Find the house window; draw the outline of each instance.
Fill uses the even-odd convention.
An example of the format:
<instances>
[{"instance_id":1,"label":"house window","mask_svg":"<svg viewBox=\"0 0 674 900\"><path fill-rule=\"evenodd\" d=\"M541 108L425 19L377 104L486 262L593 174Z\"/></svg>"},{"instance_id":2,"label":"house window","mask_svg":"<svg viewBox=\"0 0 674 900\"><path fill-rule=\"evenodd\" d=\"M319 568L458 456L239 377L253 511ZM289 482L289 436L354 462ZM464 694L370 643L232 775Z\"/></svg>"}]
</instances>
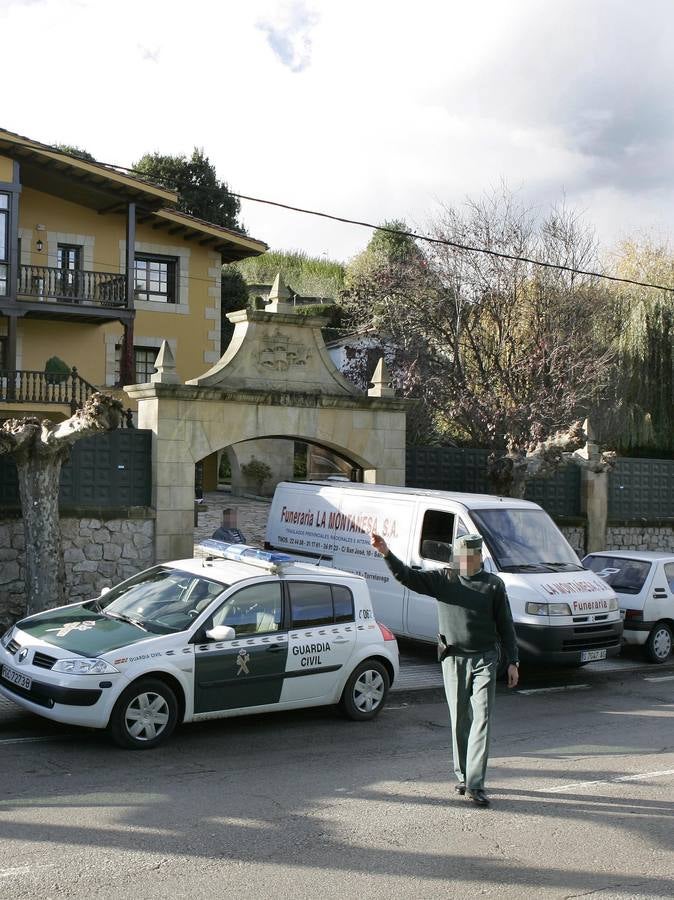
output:
<instances>
[{"instance_id":1,"label":"house window","mask_svg":"<svg viewBox=\"0 0 674 900\"><path fill-rule=\"evenodd\" d=\"M155 371L154 363L158 353L158 348L152 347L134 346L134 383L141 384L150 382L150 377ZM115 383L119 385L121 378L121 355L122 349L121 345L116 345L115 350Z\"/></svg>"},{"instance_id":2,"label":"house window","mask_svg":"<svg viewBox=\"0 0 674 900\"><path fill-rule=\"evenodd\" d=\"M81 247L67 244L57 244L57 267L60 271L57 277L57 295L67 298L78 299L82 291L81 277L80 273L81 265Z\"/></svg>"},{"instance_id":3,"label":"house window","mask_svg":"<svg viewBox=\"0 0 674 900\"><path fill-rule=\"evenodd\" d=\"M57 244L57 268L69 271L75 271L81 269L81 247L72 245L62 244Z\"/></svg>"},{"instance_id":4,"label":"house window","mask_svg":"<svg viewBox=\"0 0 674 900\"><path fill-rule=\"evenodd\" d=\"M8 273L9 251L9 195L5 193L0 193L0 296L6 296L8 292Z\"/></svg>"},{"instance_id":5,"label":"house window","mask_svg":"<svg viewBox=\"0 0 674 900\"><path fill-rule=\"evenodd\" d=\"M176 303L176 285L177 263L173 257L136 256L135 263L135 298L140 301L156 301L170 303Z\"/></svg>"}]
</instances>

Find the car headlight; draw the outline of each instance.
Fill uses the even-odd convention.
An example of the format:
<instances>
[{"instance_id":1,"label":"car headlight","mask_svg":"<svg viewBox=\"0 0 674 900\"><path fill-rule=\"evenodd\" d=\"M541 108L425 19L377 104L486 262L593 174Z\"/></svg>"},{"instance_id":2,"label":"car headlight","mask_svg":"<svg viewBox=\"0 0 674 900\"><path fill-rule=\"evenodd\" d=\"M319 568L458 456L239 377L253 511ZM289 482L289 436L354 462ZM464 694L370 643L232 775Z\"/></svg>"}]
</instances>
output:
<instances>
[{"instance_id":1,"label":"car headlight","mask_svg":"<svg viewBox=\"0 0 674 900\"><path fill-rule=\"evenodd\" d=\"M77 659L60 659L52 666L52 671L66 674L81 675L105 675L119 673L116 668L104 660L95 658L93 659L75 658Z\"/></svg>"},{"instance_id":2,"label":"car headlight","mask_svg":"<svg viewBox=\"0 0 674 900\"><path fill-rule=\"evenodd\" d=\"M608 601L609 605L608 607L609 611L615 611L619 609L619 603L617 597L613 597Z\"/></svg>"},{"instance_id":3,"label":"car headlight","mask_svg":"<svg viewBox=\"0 0 674 900\"><path fill-rule=\"evenodd\" d=\"M0 639L0 643L1 643L3 647L7 647L11 639L14 628L14 626L10 626L10 628L4 633Z\"/></svg>"},{"instance_id":4,"label":"car headlight","mask_svg":"<svg viewBox=\"0 0 674 900\"><path fill-rule=\"evenodd\" d=\"M568 604L562 603L527 602L525 609L527 614L538 616L571 616L571 610Z\"/></svg>"}]
</instances>

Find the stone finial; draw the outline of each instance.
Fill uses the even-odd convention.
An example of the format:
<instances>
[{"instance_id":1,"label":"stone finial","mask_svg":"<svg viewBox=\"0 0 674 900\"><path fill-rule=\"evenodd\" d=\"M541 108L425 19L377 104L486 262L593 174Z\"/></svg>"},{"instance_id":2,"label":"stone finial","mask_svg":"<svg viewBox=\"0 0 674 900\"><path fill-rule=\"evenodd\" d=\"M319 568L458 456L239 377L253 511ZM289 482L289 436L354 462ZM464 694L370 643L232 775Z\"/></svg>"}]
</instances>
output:
<instances>
[{"instance_id":1,"label":"stone finial","mask_svg":"<svg viewBox=\"0 0 674 900\"><path fill-rule=\"evenodd\" d=\"M372 386L368 391L368 396L377 397L392 397L396 395L392 386L391 377L383 356L379 360L371 380Z\"/></svg>"},{"instance_id":2,"label":"stone finial","mask_svg":"<svg viewBox=\"0 0 674 900\"><path fill-rule=\"evenodd\" d=\"M175 359L168 342L164 340L155 361L154 366L157 371L150 376L151 383L176 384L181 383L176 371Z\"/></svg>"},{"instance_id":3,"label":"stone finial","mask_svg":"<svg viewBox=\"0 0 674 900\"><path fill-rule=\"evenodd\" d=\"M585 442L584 446L578 449L575 455L589 461L597 460L600 455L600 451L595 439L595 434L589 418L585 418L582 427L585 437Z\"/></svg>"},{"instance_id":4,"label":"stone finial","mask_svg":"<svg viewBox=\"0 0 674 900\"><path fill-rule=\"evenodd\" d=\"M289 301L291 295L283 280L281 273L279 272L274 280L265 310L268 312L277 312L282 313L293 312L293 308Z\"/></svg>"}]
</instances>

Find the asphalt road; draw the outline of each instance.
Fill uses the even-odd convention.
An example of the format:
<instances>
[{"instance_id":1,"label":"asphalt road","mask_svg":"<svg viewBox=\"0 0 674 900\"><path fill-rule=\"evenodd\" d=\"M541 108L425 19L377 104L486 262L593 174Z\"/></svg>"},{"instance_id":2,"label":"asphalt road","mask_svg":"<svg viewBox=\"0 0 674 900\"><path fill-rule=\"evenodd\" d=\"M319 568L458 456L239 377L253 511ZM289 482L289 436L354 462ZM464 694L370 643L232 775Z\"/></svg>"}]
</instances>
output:
<instances>
[{"instance_id":1,"label":"asphalt road","mask_svg":"<svg viewBox=\"0 0 674 900\"><path fill-rule=\"evenodd\" d=\"M449 732L445 707L430 693L418 692L416 702L392 697L389 708L373 723L351 723L328 709L211 722L182 727L164 748L142 753L116 750L104 735L53 725L4 705L0 723L0 898L180 897L293 898L577 897L595 893L604 899L674 897L674 673L654 666L648 673L630 672L611 680L593 675L550 686L542 679L514 694L499 687L489 783L493 806L485 811L454 795L449 769Z\"/></svg>"}]
</instances>

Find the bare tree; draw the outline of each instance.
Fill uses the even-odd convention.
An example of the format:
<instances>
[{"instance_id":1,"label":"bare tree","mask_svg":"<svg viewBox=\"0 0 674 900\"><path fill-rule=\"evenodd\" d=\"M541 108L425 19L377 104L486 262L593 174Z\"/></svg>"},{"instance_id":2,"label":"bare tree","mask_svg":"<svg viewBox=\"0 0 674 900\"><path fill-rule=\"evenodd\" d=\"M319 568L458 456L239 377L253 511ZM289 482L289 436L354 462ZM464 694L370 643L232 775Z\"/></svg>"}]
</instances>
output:
<instances>
[{"instance_id":1,"label":"bare tree","mask_svg":"<svg viewBox=\"0 0 674 900\"><path fill-rule=\"evenodd\" d=\"M114 430L119 427L123 416L122 404L108 395L96 393L68 419L58 424L30 417L6 420L0 427L0 453L10 454L16 462L25 536L27 613L31 613L66 602L65 585L65 569L63 557L58 502L61 466L69 457L71 446L78 440L101 432Z\"/></svg>"},{"instance_id":2,"label":"bare tree","mask_svg":"<svg viewBox=\"0 0 674 900\"><path fill-rule=\"evenodd\" d=\"M389 335L393 354L416 375L410 388L423 400L445 440L490 449L489 475L494 489L506 494L522 490L519 474L526 478L542 467L524 465L524 461L554 435L565 431L603 395L613 370L611 342L617 326L612 316L613 304L594 278L533 265L522 260L474 252L438 242L400 263L358 274L347 301L373 326ZM541 222L520 206L506 189L459 208L445 207L431 228L436 239L586 270L598 264L594 233L567 207L554 208ZM391 370L396 373L396 360L390 360Z\"/></svg>"},{"instance_id":3,"label":"bare tree","mask_svg":"<svg viewBox=\"0 0 674 900\"><path fill-rule=\"evenodd\" d=\"M588 441L588 435L579 419L566 429L558 431L541 441L518 445L513 442L509 443L506 452L501 455L491 452L488 461L488 469L492 488L497 494L519 498L524 498L527 481L531 478L548 476L564 465L573 464L597 473L613 470L617 456L614 451L601 451Z\"/></svg>"}]
</instances>

